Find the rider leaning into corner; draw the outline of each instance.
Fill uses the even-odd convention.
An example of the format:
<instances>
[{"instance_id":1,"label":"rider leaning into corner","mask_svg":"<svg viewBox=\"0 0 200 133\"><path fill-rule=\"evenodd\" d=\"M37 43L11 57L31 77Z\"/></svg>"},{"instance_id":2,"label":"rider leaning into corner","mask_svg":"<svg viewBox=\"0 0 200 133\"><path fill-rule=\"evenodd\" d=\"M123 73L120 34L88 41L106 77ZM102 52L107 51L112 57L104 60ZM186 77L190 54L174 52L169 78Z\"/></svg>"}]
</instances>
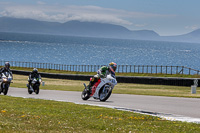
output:
<instances>
[{"instance_id":1,"label":"rider leaning into corner","mask_svg":"<svg viewBox=\"0 0 200 133\"><path fill-rule=\"evenodd\" d=\"M9 62L5 62L5 67L2 67L0 70L0 76L2 76L2 73L7 72L9 72L11 75L12 77L12 73L10 69L10 65Z\"/></svg>"},{"instance_id":2,"label":"rider leaning into corner","mask_svg":"<svg viewBox=\"0 0 200 133\"><path fill-rule=\"evenodd\" d=\"M117 68L117 64L113 62L112 62L107 66L103 66L98 70L96 75L94 75L92 79L87 87L87 88L89 91L90 92L91 92L92 86L101 78L107 78L105 77L109 74L111 74L112 77L117 78L115 76L115 72Z\"/></svg>"}]
</instances>

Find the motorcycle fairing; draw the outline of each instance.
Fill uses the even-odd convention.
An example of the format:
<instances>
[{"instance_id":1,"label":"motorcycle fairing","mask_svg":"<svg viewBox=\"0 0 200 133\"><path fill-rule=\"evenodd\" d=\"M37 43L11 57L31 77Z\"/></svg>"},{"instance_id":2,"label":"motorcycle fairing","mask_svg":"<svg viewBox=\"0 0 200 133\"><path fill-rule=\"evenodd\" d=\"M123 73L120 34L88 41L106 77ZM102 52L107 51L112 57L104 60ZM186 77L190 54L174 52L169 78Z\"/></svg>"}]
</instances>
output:
<instances>
[{"instance_id":1,"label":"motorcycle fairing","mask_svg":"<svg viewBox=\"0 0 200 133\"><path fill-rule=\"evenodd\" d=\"M100 84L101 80L100 78L93 86L92 88L92 92L90 96L94 96L93 95L95 92L98 85Z\"/></svg>"}]
</instances>

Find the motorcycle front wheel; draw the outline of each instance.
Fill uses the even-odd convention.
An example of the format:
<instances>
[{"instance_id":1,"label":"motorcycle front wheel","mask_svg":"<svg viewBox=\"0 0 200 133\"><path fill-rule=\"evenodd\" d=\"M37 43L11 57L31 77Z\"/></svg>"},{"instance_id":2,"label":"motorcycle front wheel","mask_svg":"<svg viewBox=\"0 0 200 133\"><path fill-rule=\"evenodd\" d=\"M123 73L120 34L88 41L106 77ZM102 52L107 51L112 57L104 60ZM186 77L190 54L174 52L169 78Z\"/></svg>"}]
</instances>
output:
<instances>
[{"instance_id":1,"label":"motorcycle front wheel","mask_svg":"<svg viewBox=\"0 0 200 133\"><path fill-rule=\"evenodd\" d=\"M99 97L100 101L106 101L110 96L112 92L111 86L105 86L100 90Z\"/></svg>"},{"instance_id":2,"label":"motorcycle front wheel","mask_svg":"<svg viewBox=\"0 0 200 133\"><path fill-rule=\"evenodd\" d=\"M90 95L87 89L84 89L81 95L81 98L84 100L88 100L90 97Z\"/></svg>"},{"instance_id":3,"label":"motorcycle front wheel","mask_svg":"<svg viewBox=\"0 0 200 133\"><path fill-rule=\"evenodd\" d=\"M4 83L2 84L1 85L2 91L4 95L7 95L9 85L5 83Z\"/></svg>"},{"instance_id":4,"label":"motorcycle front wheel","mask_svg":"<svg viewBox=\"0 0 200 133\"><path fill-rule=\"evenodd\" d=\"M8 89L8 87L4 87L6 88L3 88L3 91L4 95L7 95Z\"/></svg>"}]
</instances>

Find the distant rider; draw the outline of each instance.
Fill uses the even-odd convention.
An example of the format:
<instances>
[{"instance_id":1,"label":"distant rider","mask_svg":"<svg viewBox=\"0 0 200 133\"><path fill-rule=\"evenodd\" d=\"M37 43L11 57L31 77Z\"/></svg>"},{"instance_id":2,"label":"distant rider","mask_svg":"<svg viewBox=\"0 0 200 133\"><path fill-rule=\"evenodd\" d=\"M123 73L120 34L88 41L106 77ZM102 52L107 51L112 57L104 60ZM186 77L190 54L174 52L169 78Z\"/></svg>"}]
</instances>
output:
<instances>
[{"instance_id":1,"label":"distant rider","mask_svg":"<svg viewBox=\"0 0 200 133\"><path fill-rule=\"evenodd\" d=\"M28 80L30 86L32 81L35 77L37 79L35 80L40 80L41 78L40 74L39 74L37 69L35 67L32 72L29 74L29 77Z\"/></svg>"},{"instance_id":2,"label":"distant rider","mask_svg":"<svg viewBox=\"0 0 200 133\"><path fill-rule=\"evenodd\" d=\"M91 93L91 87L101 78L107 78L105 77L109 74L111 74L112 77L117 78L115 76L115 72L117 68L117 64L113 62L112 62L107 66L103 66L98 70L96 76L95 74L87 87L87 88Z\"/></svg>"},{"instance_id":3,"label":"distant rider","mask_svg":"<svg viewBox=\"0 0 200 133\"><path fill-rule=\"evenodd\" d=\"M2 73L7 72L9 72L11 75L12 77L12 71L10 70L10 66L9 62L5 62L5 67L1 68L0 71L0 76L2 76Z\"/></svg>"}]
</instances>

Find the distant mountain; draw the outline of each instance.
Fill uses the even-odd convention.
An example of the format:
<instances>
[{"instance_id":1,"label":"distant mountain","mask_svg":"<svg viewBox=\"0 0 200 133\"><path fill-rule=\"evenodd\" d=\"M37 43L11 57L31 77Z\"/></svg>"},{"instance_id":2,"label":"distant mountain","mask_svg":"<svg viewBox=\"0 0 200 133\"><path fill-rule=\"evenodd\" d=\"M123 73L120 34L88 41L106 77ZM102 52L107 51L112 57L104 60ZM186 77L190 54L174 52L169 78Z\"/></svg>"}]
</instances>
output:
<instances>
[{"instance_id":1,"label":"distant mountain","mask_svg":"<svg viewBox=\"0 0 200 133\"><path fill-rule=\"evenodd\" d=\"M183 41L194 42L200 43L200 29L198 29L194 31L184 35L179 36L179 38L180 36Z\"/></svg>"},{"instance_id":2,"label":"distant mountain","mask_svg":"<svg viewBox=\"0 0 200 133\"><path fill-rule=\"evenodd\" d=\"M131 31L126 28L122 26L111 24L93 22L89 22L71 21L64 23L50 22L40 21L29 19L20 19L14 18L0 17L0 32L13 32L22 33L51 34L67 35L74 36L96 37L113 38L135 39L150 39L154 38L159 37L159 35L153 31L147 30Z\"/></svg>"},{"instance_id":3,"label":"distant mountain","mask_svg":"<svg viewBox=\"0 0 200 133\"><path fill-rule=\"evenodd\" d=\"M196 30L186 34L174 36L168 36L160 37L160 39L158 39L164 41L179 42L187 42L196 43L200 43L200 29L198 29Z\"/></svg>"},{"instance_id":4,"label":"distant mountain","mask_svg":"<svg viewBox=\"0 0 200 133\"><path fill-rule=\"evenodd\" d=\"M200 43L200 29L184 35L174 36L165 36L167 37L160 36L155 32L151 30L144 30L132 31L122 26L111 24L93 22L89 22L71 21L65 23L51 22L41 21L29 19L10 18L6 17L0 17L0 32L9 32L24 33L45 34L50 34L74 36L93 37L113 38L128 39L150 40L167 41L174 41L191 42L195 42Z\"/></svg>"}]
</instances>

